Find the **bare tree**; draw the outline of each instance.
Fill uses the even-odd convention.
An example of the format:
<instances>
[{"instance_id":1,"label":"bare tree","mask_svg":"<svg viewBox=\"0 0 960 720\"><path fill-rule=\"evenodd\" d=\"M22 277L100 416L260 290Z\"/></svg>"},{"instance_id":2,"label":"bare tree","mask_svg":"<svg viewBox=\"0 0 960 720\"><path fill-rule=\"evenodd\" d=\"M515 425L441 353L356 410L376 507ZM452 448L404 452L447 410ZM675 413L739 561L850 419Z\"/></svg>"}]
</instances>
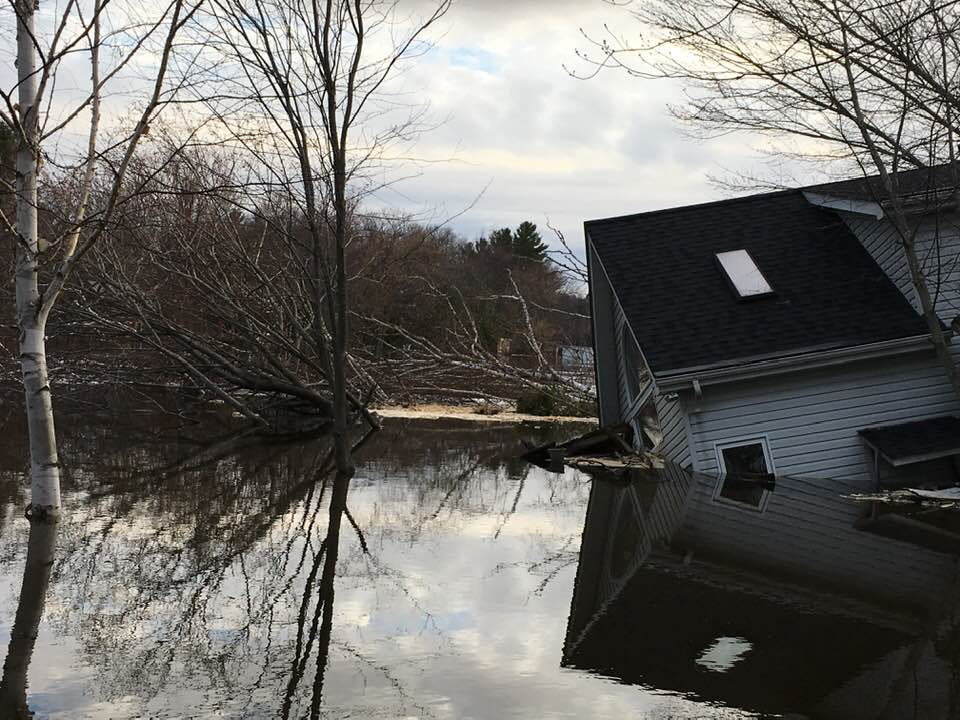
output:
<instances>
[{"instance_id":1,"label":"bare tree","mask_svg":"<svg viewBox=\"0 0 960 720\"><path fill-rule=\"evenodd\" d=\"M143 193L117 222L95 261L78 280L76 315L129 338L119 342L149 349L163 360L160 364L142 356L138 372L141 379L152 376L162 383L172 382L175 368L208 396L222 400L266 432L283 431L268 413L278 406L300 410L307 421L319 419L319 430L332 418L331 379L317 350L306 254L302 244L305 222L290 212L290 199L280 192L251 198L243 186L242 160L234 153L216 153L208 148L181 148L167 136L156 153L140 157L130 173L142 181ZM362 407L360 401L351 393L353 408ZM163 162L176 149L176 162Z\"/></svg>"},{"instance_id":2,"label":"bare tree","mask_svg":"<svg viewBox=\"0 0 960 720\"><path fill-rule=\"evenodd\" d=\"M595 395L588 378L562 372L555 360L549 356L534 316L559 314L566 323L585 321L587 316L574 312L532 304L509 269L505 269L509 286L503 293L467 297L461 287L441 287L429 278L421 276L412 278L423 285L422 300L446 311L445 332L439 337L425 334L409 327L374 315L366 315L359 317L367 333L379 333L382 350L379 357L366 359L368 370L378 376L390 375L403 386L414 382L413 391L441 396L496 397L523 391L545 394L562 403L573 405L593 403ZM501 329L514 348L525 352L507 353L490 346L481 335L475 307L494 302L511 306L517 315L516 330Z\"/></svg>"},{"instance_id":3,"label":"bare tree","mask_svg":"<svg viewBox=\"0 0 960 720\"><path fill-rule=\"evenodd\" d=\"M272 222L269 231L289 250L291 259L304 264L295 277L302 279L310 310L307 326L329 393L338 469L348 477L353 469L348 433L359 418L374 422L350 382L347 250L356 207L375 182L372 172L382 172L387 150L416 131L416 114L395 121L383 100L387 82L405 60L422 52L424 33L446 13L450 0L440 0L424 17L401 19L399 3L385 0L331 0L311 2L300 0L212 0L207 13L199 18L194 30L210 53L202 93L213 116L219 120L217 141L246 156L241 208L259 219L273 221L263 208L278 197L287 207L288 225ZM338 485L333 497L342 501Z\"/></svg>"},{"instance_id":4,"label":"bare tree","mask_svg":"<svg viewBox=\"0 0 960 720\"><path fill-rule=\"evenodd\" d=\"M586 76L612 66L642 78L680 79L688 86L687 103L673 109L677 116L712 135L742 130L792 142L779 148L792 155L859 168L867 178L866 187L881 204L905 254L911 280L945 374L960 396L960 377L937 314L938 282L950 259L937 257L926 264L918 241L925 219L954 207L960 183L957 162L957 116L960 98L956 91L960 60L957 5L949 0L899 0L895 2L838 0L654 0L635 4L610 0L611 4L630 5L643 30L640 40L634 43L608 30L600 37L589 37L594 48L579 55L594 67ZM932 242L939 249L939 235Z\"/></svg>"},{"instance_id":5,"label":"bare tree","mask_svg":"<svg viewBox=\"0 0 960 720\"><path fill-rule=\"evenodd\" d=\"M54 16L42 16L35 0L13 0L10 4L15 14L17 83L13 90L0 92L3 103L0 119L14 131L16 139L15 219L1 218L16 247L15 284L21 370L26 399L31 465L31 501L33 517L56 516L60 509L60 473L46 353L46 334L49 317L78 263L100 239L123 198L125 173L141 138L147 133L152 118L167 98L166 73L175 37L197 6L173 0L152 19L135 18L126 8L114 8L104 0L87 3L71 1L56 9ZM121 71L135 63L136 56L154 42L159 42L157 68L133 128L110 141L117 163L101 169L104 150L100 147L101 99L111 81L126 80ZM78 175L73 201L68 208L44 208L39 187L44 160L65 175ZM90 82L77 99L67 92L56 92L58 69L79 53L90 53ZM85 112L89 112L85 147L72 155L55 156L50 149L63 146ZM108 188L101 205L91 208L91 192L100 171L106 173ZM51 210L50 236L40 239L39 220L43 209ZM106 46L114 56L112 64L100 58Z\"/></svg>"},{"instance_id":6,"label":"bare tree","mask_svg":"<svg viewBox=\"0 0 960 720\"><path fill-rule=\"evenodd\" d=\"M136 158L129 175L142 194L128 201L96 257L76 280L72 318L118 334L127 370L136 369L135 379L193 384L202 394L223 401L268 434L330 429L332 381L316 341L308 225L283 188L268 191L248 184L247 158L238 150L178 145L161 126L151 132L151 151ZM406 217L354 213L345 260L350 269L347 300L352 320L351 347L347 355L350 412L362 415L366 399L398 401L412 397L453 397L513 399L548 395L559 405L578 406L592 397L588 374L558 367L559 348L585 344L588 327L579 259L567 248L538 261L505 253L482 252L443 227L425 227ZM511 353L497 353L500 339L510 341ZM103 372L104 362L90 366L90 372Z\"/></svg>"},{"instance_id":7,"label":"bare tree","mask_svg":"<svg viewBox=\"0 0 960 720\"><path fill-rule=\"evenodd\" d=\"M552 263L558 267L565 278L570 283L578 290L584 290L588 287L589 275L586 261L571 247L562 230L551 225L548 218L547 226L556 236L559 246L548 251L548 255Z\"/></svg>"}]
</instances>

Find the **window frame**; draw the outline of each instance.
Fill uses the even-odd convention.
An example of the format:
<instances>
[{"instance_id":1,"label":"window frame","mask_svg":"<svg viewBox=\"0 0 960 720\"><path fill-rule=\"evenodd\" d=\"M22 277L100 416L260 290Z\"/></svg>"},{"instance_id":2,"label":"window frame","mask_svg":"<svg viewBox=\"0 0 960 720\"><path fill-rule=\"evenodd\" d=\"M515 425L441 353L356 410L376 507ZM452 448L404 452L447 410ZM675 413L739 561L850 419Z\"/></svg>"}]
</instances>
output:
<instances>
[{"instance_id":1,"label":"window frame","mask_svg":"<svg viewBox=\"0 0 960 720\"><path fill-rule=\"evenodd\" d=\"M776 476L776 470L767 434L757 435L715 442L714 447L718 471L718 479L712 497L712 501L734 507L757 512L763 512L766 508L771 491L764 487L759 503L755 505L724 497L721 494L727 475L726 465L723 456L723 450L733 448L755 445L760 445L764 456L764 460L769 474Z\"/></svg>"},{"instance_id":2,"label":"window frame","mask_svg":"<svg viewBox=\"0 0 960 720\"><path fill-rule=\"evenodd\" d=\"M725 280L739 301L751 301L776 295L776 291L751 254L746 248L735 248L737 249L714 253L714 260ZM768 290L743 293L720 256L733 255L737 253L743 253Z\"/></svg>"}]
</instances>

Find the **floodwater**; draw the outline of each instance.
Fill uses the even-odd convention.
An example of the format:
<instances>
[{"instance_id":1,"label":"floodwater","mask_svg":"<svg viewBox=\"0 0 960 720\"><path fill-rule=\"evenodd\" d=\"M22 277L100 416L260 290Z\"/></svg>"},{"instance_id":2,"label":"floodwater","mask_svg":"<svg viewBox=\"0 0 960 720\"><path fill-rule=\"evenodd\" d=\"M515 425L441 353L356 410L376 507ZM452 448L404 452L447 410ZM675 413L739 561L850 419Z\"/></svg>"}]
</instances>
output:
<instances>
[{"instance_id":1,"label":"floodwater","mask_svg":"<svg viewBox=\"0 0 960 720\"><path fill-rule=\"evenodd\" d=\"M842 718L956 718L960 685L957 565L950 523L932 526L926 517L892 518L844 498L827 482L779 480L761 512L714 499L716 481L671 468L623 482L595 480L576 472L552 473L517 459L525 441L542 441L557 430L493 424L392 421L363 448L348 503L356 528L344 521L332 602L321 578L329 488L322 466L329 448L323 439L284 446L229 440L229 424L215 417L198 424L185 422L151 399L129 400L122 411L79 404L83 424L61 422L67 514L55 532L23 519L26 496L20 417L14 408L6 417L0 466L0 651L7 653L0 689L0 717L75 718L675 718L803 717Z\"/></svg>"}]
</instances>

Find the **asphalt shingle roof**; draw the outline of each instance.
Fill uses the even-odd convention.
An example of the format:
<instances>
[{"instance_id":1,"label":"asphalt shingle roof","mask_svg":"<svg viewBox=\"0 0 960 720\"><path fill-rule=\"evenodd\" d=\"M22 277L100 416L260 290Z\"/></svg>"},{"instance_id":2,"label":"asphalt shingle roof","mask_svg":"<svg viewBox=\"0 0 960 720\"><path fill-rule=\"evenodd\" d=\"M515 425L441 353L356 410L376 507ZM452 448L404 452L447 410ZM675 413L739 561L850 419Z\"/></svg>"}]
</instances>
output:
<instances>
[{"instance_id":1,"label":"asphalt shingle roof","mask_svg":"<svg viewBox=\"0 0 960 720\"><path fill-rule=\"evenodd\" d=\"M786 356L817 349L847 347L926 334L926 324L834 212L810 204L799 189L588 222L584 225L654 374L694 367L733 364L758 356ZM738 299L715 260L715 253L746 248L776 294L747 300Z\"/></svg>"}]
</instances>

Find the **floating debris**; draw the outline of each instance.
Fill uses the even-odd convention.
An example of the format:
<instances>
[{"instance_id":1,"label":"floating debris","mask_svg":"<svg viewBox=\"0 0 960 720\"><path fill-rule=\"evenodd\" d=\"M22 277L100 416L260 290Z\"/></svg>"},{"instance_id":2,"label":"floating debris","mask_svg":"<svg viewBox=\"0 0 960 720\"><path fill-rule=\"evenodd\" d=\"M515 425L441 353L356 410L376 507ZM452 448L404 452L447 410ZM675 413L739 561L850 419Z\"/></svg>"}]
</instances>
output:
<instances>
[{"instance_id":1,"label":"floating debris","mask_svg":"<svg viewBox=\"0 0 960 720\"><path fill-rule=\"evenodd\" d=\"M635 449L631 442L633 432L628 424L598 428L560 443L553 442L529 449L522 457L553 472L563 472L566 466L595 475L614 476L619 479L648 479L660 482L668 478L663 472L664 462L662 457L648 451Z\"/></svg>"},{"instance_id":2,"label":"floating debris","mask_svg":"<svg viewBox=\"0 0 960 720\"><path fill-rule=\"evenodd\" d=\"M960 487L949 487L951 488L935 489L931 490L914 488L905 488L874 493L856 493L843 496L858 502L875 502L895 504L915 504L930 505L945 508L951 508L960 506Z\"/></svg>"}]
</instances>

